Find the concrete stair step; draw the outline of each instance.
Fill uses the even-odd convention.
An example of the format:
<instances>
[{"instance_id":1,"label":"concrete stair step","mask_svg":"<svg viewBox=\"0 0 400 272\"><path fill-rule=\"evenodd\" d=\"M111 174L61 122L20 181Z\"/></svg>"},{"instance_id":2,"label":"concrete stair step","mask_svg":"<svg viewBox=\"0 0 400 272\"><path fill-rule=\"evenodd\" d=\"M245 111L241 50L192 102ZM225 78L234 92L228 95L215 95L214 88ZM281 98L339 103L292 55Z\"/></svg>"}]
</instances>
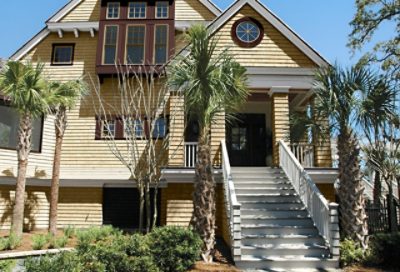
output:
<instances>
[{"instance_id":1,"label":"concrete stair step","mask_svg":"<svg viewBox=\"0 0 400 272\"><path fill-rule=\"evenodd\" d=\"M300 257L310 257L327 258L331 255L328 248L317 245L287 245L283 244L278 246L274 246L270 245L266 246L250 245L246 245L241 247L241 251L243 255L264 256L284 256L289 255L294 256L296 255Z\"/></svg>"},{"instance_id":2,"label":"concrete stair step","mask_svg":"<svg viewBox=\"0 0 400 272\"><path fill-rule=\"evenodd\" d=\"M284 193L280 194L237 194L237 198L240 203L243 202L249 201L258 202L262 202L267 203L265 202L276 203L288 203L286 202L295 203L301 203L301 201L298 196L293 193Z\"/></svg>"},{"instance_id":3,"label":"concrete stair step","mask_svg":"<svg viewBox=\"0 0 400 272\"><path fill-rule=\"evenodd\" d=\"M245 270L250 268L254 270L255 269L286 269L282 271L288 271L287 269L307 269L308 272L311 269L336 269L340 266L338 260L334 259L325 258L309 257L301 257L297 255L277 256L270 256L266 257L262 256L242 255L241 260L236 262L236 266L241 269Z\"/></svg>"},{"instance_id":4,"label":"concrete stair step","mask_svg":"<svg viewBox=\"0 0 400 272\"><path fill-rule=\"evenodd\" d=\"M314 226L310 227L302 226L284 226L273 224L275 225L255 224L241 224L242 232L242 236L249 235L258 235L262 236L269 235L318 235L318 230Z\"/></svg>"},{"instance_id":5,"label":"concrete stair step","mask_svg":"<svg viewBox=\"0 0 400 272\"><path fill-rule=\"evenodd\" d=\"M280 175L272 175L266 174L266 175L246 174L232 174L233 181L236 182L257 182L261 181L268 182L281 182L279 181L289 182L288 178L286 176Z\"/></svg>"},{"instance_id":6,"label":"concrete stair step","mask_svg":"<svg viewBox=\"0 0 400 272\"><path fill-rule=\"evenodd\" d=\"M259 209L280 210L284 210L301 209L305 209L304 205L303 205L299 199L293 200L289 202L287 201L267 201L264 199L258 201L254 200L241 200L240 202L242 206L242 209Z\"/></svg>"},{"instance_id":7,"label":"concrete stair step","mask_svg":"<svg viewBox=\"0 0 400 272\"><path fill-rule=\"evenodd\" d=\"M251 194L258 195L256 194L274 195L272 196L279 195L295 195L296 193L297 192L293 189L295 188L282 189L270 188L254 187L250 188L249 187L245 188L236 188L235 186L236 192L236 194Z\"/></svg>"},{"instance_id":8,"label":"concrete stair step","mask_svg":"<svg viewBox=\"0 0 400 272\"><path fill-rule=\"evenodd\" d=\"M315 225L314 224L311 218L278 218L280 219L265 217L254 217L243 215L245 216L241 216L241 220L242 224L260 224L282 226L303 226L312 227Z\"/></svg>"},{"instance_id":9,"label":"concrete stair step","mask_svg":"<svg viewBox=\"0 0 400 272\"><path fill-rule=\"evenodd\" d=\"M270 189L284 189L282 190L289 189L293 189L293 187L290 182L272 183L267 183L262 181L258 182L251 182L253 183L247 182L241 182L237 181L239 182L234 182L235 189L242 189L257 187L255 188Z\"/></svg>"},{"instance_id":10,"label":"concrete stair step","mask_svg":"<svg viewBox=\"0 0 400 272\"><path fill-rule=\"evenodd\" d=\"M322 250L327 249L326 244L323 238L318 235L266 235L255 233L253 234L242 234L242 245L276 248L276 247L297 248L295 247L302 248L309 246L313 246L317 247Z\"/></svg>"},{"instance_id":11,"label":"concrete stair step","mask_svg":"<svg viewBox=\"0 0 400 272\"><path fill-rule=\"evenodd\" d=\"M297 218L300 217L308 217L308 212L306 209L292 210L277 210L265 208L266 209L250 209L245 208L241 209L241 214L246 215L253 215L282 217L287 217L292 216Z\"/></svg>"}]
</instances>

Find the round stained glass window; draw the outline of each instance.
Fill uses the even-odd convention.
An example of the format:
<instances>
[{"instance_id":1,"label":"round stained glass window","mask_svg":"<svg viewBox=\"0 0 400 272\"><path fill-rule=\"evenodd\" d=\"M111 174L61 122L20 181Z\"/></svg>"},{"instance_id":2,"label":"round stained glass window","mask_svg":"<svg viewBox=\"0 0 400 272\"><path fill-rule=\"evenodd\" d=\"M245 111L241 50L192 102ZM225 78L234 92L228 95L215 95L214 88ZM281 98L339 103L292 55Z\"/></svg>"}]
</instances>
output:
<instances>
[{"instance_id":1,"label":"round stained glass window","mask_svg":"<svg viewBox=\"0 0 400 272\"><path fill-rule=\"evenodd\" d=\"M247 43L252 43L256 41L260 36L260 28L254 23L250 21L244 21L240 23L239 23L236 28L236 35L238 39L242 42Z\"/></svg>"}]
</instances>

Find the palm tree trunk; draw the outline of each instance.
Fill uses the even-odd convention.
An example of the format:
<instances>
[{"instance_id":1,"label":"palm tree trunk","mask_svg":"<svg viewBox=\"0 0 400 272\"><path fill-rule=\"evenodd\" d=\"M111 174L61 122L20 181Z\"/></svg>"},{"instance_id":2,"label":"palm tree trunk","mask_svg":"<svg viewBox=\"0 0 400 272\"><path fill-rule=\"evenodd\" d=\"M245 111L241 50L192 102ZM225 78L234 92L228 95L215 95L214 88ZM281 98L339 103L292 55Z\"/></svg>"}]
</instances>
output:
<instances>
[{"instance_id":1,"label":"palm tree trunk","mask_svg":"<svg viewBox=\"0 0 400 272\"><path fill-rule=\"evenodd\" d=\"M25 114L21 116L19 124L18 143L17 147L18 161L18 171L16 183L15 199L15 203L13 211L13 216L12 221L11 232L16 234L18 237L22 236L24 215L25 188L26 184L26 175L28 162L28 158L31 148L32 122L32 118L29 114Z\"/></svg>"},{"instance_id":2,"label":"palm tree trunk","mask_svg":"<svg viewBox=\"0 0 400 272\"><path fill-rule=\"evenodd\" d=\"M196 164L195 177L195 188L193 196L194 206L194 211L191 224L200 235L204 243L204 246L202 255L204 262L211 263L213 260L213 252L215 244L215 215L216 211L215 196L215 183L213 175L213 171L211 157L211 148L209 142L210 128L204 128L200 136L198 147L198 160Z\"/></svg>"},{"instance_id":3,"label":"palm tree trunk","mask_svg":"<svg viewBox=\"0 0 400 272\"><path fill-rule=\"evenodd\" d=\"M56 235L57 231L57 214L59 195L59 185L60 169L61 155L63 139L67 123L66 108L61 108L56 112L55 124L55 128L56 140L54 157L53 164L53 169L51 187L50 205L49 226L49 231L52 235Z\"/></svg>"},{"instance_id":4,"label":"palm tree trunk","mask_svg":"<svg viewBox=\"0 0 400 272\"><path fill-rule=\"evenodd\" d=\"M375 171L374 182L374 187L373 196L374 204L379 206L381 205L382 191L382 185L380 177L380 173L379 171Z\"/></svg>"},{"instance_id":5,"label":"palm tree trunk","mask_svg":"<svg viewBox=\"0 0 400 272\"><path fill-rule=\"evenodd\" d=\"M361 178L359 159L360 150L358 145L358 141L347 127L341 130L338 140L339 170L339 175L340 185L339 189L340 207L340 225L343 238L350 238L359 243L364 250L368 247L368 238L367 217L365 211L364 185Z\"/></svg>"}]
</instances>

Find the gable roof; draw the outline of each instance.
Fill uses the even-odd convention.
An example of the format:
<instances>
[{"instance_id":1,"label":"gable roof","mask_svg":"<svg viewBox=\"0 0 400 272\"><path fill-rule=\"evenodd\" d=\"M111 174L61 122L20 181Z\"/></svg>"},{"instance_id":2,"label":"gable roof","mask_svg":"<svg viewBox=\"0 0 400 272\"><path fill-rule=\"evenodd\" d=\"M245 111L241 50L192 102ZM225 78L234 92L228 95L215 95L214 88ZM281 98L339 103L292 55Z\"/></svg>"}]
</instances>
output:
<instances>
[{"instance_id":1,"label":"gable roof","mask_svg":"<svg viewBox=\"0 0 400 272\"><path fill-rule=\"evenodd\" d=\"M329 62L325 59L313 48L306 42L295 32L276 15L264 5L257 0L237 0L208 26L212 30L212 34L216 33L220 28L224 25L246 5L248 5L261 15L264 19L270 23L302 52L308 57L316 64L321 67L329 65Z\"/></svg>"},{"instance_id":2,"label":"gable roof","mask_svg":"<svg viewBox=\"0 0 400 272\"><path fill-rule=\"evenodd\" d=\"M48 26L46 26L30 40L26 43L9 58L15 60L20 60L24 56L38 44L46 37L50 34ZM51 17L46 21L46 24L51 23L57 23L82 2L85 0L71 0ZM197 0L202 4L211 11L214 15L218 16L221 14L221 10L210 0ZM100 1L102 0L97 0Z\"/></svg>"}]
</instances>

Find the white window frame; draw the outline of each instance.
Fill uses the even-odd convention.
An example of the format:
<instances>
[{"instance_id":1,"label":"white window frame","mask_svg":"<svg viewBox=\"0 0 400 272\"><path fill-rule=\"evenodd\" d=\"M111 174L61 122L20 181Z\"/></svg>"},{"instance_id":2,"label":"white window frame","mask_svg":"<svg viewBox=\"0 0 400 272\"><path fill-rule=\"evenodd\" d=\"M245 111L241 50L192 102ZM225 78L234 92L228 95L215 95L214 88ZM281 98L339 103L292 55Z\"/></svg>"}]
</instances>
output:
<instances>
[{"instance_id":1,"label":"white window frame","mask_svg":"<svg viewBox=\"0 0 400 272\"><path fill-rule=\"evenodd\" d=\"M121 10L120 3L118 2L108 2L107 5L106 18L109 19L119 19L120 17L120 11L121 13L120 8ZM117 17L109 17L110 4L111 5L115 5L115 3L118 7L118 13ZM114 7L113 8L114 10Z\"/></svg>"},{"instance_id":2,"label":"white window frame","mask_svg":"<svg viewBox=\"0 0 400 272\"><path fill-rule=\"evenodd\" d=\"M169 30L170 32L169 25L167 24L156 24L154 27L154 37L153 54L153 63L157 65L157 64L161 65L167 63L169 59L169 34L170 36ZM166 59L164 63L160 62L156 62L156 43L157 27L160 26L166 26L167 31L166 36L166 48L165 46L166 54Z\"/></svg>"},{"instance_id":3,"label":"white window frame","mask_svg":"<svg viewBox=\"0 0 400 272\"><path fill-rule=\"evenodd\" d=\"M125 53L124 60L126 64L133 65L138 65L143 64L145 63L146 55L146 42L147 28L146 24L129 24L128 26L127 24L126 30L125 49ZM143 50L143 59L142 63L129 63L128 60L128 39L129 27L131 27L132 26L137 26L144 27L144 31Z\"/></svg>"},{"instance_id":4,"label":"white window frame","mask_svg":"<svg viewBox=\"0 0 400 272\"><path fill-rule=\"evenodd\" d=\"M105 65L115 65L115 63L118 58L118 50L119 32L119 26L117 25L106 25L104 28L103 42L102 57L102 64ZM106 44L107 28L110 27L117 27L116 41L115 46L116 47L115 54L115 59L113 64L106 64L105 61L105 50Z\"/></svg>"},{"instance_id":5,"label":"white window frame","mask_svg":"<svg viewBox=\"0 0 400 272\"><path fill-rule=\"evenodd\" d=\"M158 19L167 19L171 16L169 16L170 11L169 6L169 2L167 1L156 1L155 8L155 18ZM159 17L158 14L158 4L160 4L161 3L165 3L167 4L166 9L167 7L167 16L165 17Z\"/></svg>"},{"instance_id":6,"label":"white window frame","mask_svg":"<svg viewBox=\"0 0 400 272\"><path fill-rule=\"evenodd\" d=\"M115 138L116 134L116 124L117 126L116 120L102 120L101 133L101 137L104 138ZM110 125L113 125L113 130L106 128L106 126L110 127ZM110 133L112 134L109 134Z\"/></svg>"},{"instance_id":7,"label":"white window frame","mask_svg":"<svg viewBox=\"0 0 400 272\"><path fill-rule=\"evenodd\" d=\"M127 10L128 14L127 15L128 19L146 19L147 17L147 8L148 10L147 2L129 2L128 7L128 12ZM145 6L145 13L144 17L137 17L133 16L133 17L130 16L131 6L133 4L144 4ZM135 10L133 10L133 15L135 14Z\"/></svg>"}]
</instances>

